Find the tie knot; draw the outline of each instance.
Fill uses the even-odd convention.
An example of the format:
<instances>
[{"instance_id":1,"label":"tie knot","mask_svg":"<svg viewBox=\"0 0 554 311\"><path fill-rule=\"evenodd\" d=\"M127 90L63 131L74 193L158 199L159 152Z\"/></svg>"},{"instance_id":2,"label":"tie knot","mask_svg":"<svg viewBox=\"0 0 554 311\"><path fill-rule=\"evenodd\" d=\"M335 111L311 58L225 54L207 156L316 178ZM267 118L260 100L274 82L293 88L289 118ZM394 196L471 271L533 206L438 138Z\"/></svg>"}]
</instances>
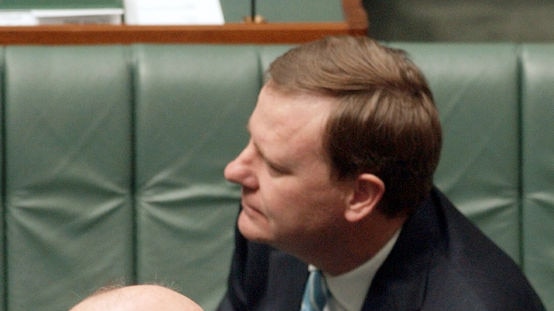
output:
<instances>
[{"instance_id":1,"label":"tie knot","mask_svg":"<svg viewBox=\"0 0 554 311\"><path fill-rule=\"evenodd\" d=\"M325 280L320 270L312 270L309 275L304 294L301 311L322 311L325 306L327 301L328 291L325 282Z\"/></svg>"}]
</instances>

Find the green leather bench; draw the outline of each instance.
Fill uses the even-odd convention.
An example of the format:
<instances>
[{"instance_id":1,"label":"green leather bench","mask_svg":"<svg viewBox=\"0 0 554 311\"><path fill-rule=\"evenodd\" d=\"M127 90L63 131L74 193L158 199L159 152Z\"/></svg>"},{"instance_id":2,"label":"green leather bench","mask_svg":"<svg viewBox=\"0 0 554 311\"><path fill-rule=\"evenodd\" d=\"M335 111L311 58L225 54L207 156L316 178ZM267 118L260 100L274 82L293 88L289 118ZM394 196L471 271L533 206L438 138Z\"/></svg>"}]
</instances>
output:
<instances>
[{"instance_id":1,"label":"green leather bench","mask_svg":"<svg viewBox=\"0 0 554 311\"><path fill-rule=\"evenodd\" d=\"M131 283L159 283L171 286L198 301L207 310L214 309L223 293L233 245L233 229L240 189L222 179L223 166L239 152L247 140L245 125L261 85L264 69L278 55L287 50L288 46L206 45L107 45L50 47L7 46L0 49L0 164L0 235L0 311L64 310L101 286ZM554 45L393 43L408 50L426 74L435 93L445 130L445 146L436 182L471 219L521 265L550 311L554 309L554 90Z\"/></svg>"},{"instance_id":2,"label":"green leather bench","mask_svg":"<svg viewBox=\"0 0 554 311\"><path fill-rule=\"evenodd\" d=\"M541 45L537 44L524 46L521 51L522 77L521 96L522 100L521 111L522 131L521 158L521 171L522 207L520 212L521 216L522 231L521 248L524 255L524 269L542 298L548 310L554 310L554 226L552 222L554 215L554 72L550 69L554 68L554 45Z\"/></svg>"}]
</instances>

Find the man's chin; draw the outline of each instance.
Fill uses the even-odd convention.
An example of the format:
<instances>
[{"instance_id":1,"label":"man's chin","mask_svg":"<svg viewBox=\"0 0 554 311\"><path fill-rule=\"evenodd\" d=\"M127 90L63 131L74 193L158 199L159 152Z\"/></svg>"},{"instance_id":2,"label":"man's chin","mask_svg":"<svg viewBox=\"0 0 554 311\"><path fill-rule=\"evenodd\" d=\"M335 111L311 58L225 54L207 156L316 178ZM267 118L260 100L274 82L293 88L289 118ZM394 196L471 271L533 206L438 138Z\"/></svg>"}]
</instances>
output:
<instances>
[{"instance_id":1,"label":"man's chin","mask_svg":"<svg viewBox=\"0 0 554 311\"><path fill-rule=\"evenodd\" d=\"M267 244L271 242L270 241L267 230L260 224L256 222L248 216L242 212L239 216L237 226L241 234L247 239L254 242Z\"/></svg>"}]
</instances>

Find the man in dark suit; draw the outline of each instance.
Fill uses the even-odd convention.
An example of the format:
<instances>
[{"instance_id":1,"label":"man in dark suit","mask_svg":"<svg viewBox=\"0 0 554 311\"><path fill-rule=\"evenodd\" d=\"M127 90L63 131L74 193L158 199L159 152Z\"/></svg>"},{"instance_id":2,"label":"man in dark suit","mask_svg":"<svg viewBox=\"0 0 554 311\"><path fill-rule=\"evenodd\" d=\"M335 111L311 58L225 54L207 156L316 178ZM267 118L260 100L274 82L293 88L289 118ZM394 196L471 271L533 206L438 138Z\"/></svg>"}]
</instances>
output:
<instances>
[{"instance_id":1,"label":"man in dark suit","mask_svg":"<svg viewBox=\"0 0 554 311\"><path fill-rule=\"evenodd\" d=\"M431 92L422 74L402 51L385 47L366 37L332 37L295 48L275 60L268 69L268 79L260 93L257 104L248 124L251 139L243 151L225 170L226 178L242 186L241 210L237 222L236 245L227 291L219 310L440 310L545 310L540 301L516 265L450 204L431 182L439 159L441 144L441 128Z\"/></svg>"}]
</instances>

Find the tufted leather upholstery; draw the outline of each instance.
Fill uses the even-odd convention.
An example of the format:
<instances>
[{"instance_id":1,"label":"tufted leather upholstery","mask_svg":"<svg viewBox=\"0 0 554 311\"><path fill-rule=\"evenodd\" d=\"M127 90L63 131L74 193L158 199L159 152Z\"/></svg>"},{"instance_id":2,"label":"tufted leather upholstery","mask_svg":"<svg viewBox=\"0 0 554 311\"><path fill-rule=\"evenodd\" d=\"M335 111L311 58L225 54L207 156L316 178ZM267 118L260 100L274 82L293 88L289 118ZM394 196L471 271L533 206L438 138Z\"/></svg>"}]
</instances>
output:
<instances>
[{"instance_id":1,"label":"tufted leather upholstery","mask_svg":"<svg viewBox=\"0 0 554 311\"><path fill-rule=\"evenodd\" d=\"M159 45L45 47L7 46L0 50L1 133L0 224L0 311L41 310L63 310L101 286L116 283L155 282L172 286L196 300L207 310L214 309L223 293L232 249L233 224L237 212L239 189L223 180L222 170L248 140L245 125L262 83L263 70L288 46ZM436 178L438 186L522 267L548 307L554 308L554 122L554 45L394 43L408 51L427 76L436 97L445 131L445 146Z\"/></svg>"}]
</instances>

